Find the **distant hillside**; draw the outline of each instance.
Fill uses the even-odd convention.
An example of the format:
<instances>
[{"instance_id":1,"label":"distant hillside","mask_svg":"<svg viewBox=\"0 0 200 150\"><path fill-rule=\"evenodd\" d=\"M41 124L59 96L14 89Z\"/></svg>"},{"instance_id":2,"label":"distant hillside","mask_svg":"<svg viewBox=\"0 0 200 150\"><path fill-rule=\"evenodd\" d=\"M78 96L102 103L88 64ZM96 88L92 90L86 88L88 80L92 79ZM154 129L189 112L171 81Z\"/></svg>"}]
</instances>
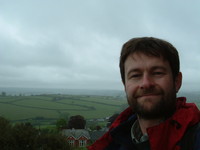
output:
<instances>
[{"instance_id":1,"label":"distant hillside","mask_svg":"<svg viewBox=\"0 0 200 150\"><path fill-rule=\"evenodd\" d=\"M65 89L47 88L20 88L4 87L0 87L0 93L2 92L6 92L8 96L9 95L27 95L25 96L33 95L50 94L60 94L77 95L90 95L107 96L116 96L123 97L125 96L124 91L120 90L100 90L82 89Z\"/></svg>"},{"instance_id":2,"label":"distant hillside","mask_svg":"<svg viewBox=\"0 0 200 150\"><path fill-rule=\"evenodd\" d=\"M6 92L7 95L24 95L28 96L33 95L50 94L60 94L77 95L89 95L104 96L125 97L125 92L121 90L100 90L82 89L66 89L42 88L18 88L4 87L0 87L0 93L2 92ZM188 101L196 101L200 100L200 91L198 92L179 92L178 94L179 98L180 96L187 97Z\"/></svg>"},{"instance_id":3,"label":"distant hillside","mask_svg":"<svg viewBox=\"0 0 200 150\"><path fill-rule=\"evenodd\" d=\"M195 102L200 103L200 92L181 92L177 95L180 97L186 97L188 102Z\"/></svg>"}]
</instances>

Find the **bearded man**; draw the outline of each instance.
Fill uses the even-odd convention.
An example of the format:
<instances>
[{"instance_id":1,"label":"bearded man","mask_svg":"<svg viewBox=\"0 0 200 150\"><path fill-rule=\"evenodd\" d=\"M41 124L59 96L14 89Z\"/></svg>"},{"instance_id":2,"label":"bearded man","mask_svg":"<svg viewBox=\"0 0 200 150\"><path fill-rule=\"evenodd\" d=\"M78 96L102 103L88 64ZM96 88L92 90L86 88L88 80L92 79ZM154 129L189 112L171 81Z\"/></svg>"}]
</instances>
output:
<instances>
[{"instance_id":1,"label":"bearded man","mask_svg":"<svg viewBox=\"0 0 200 150\"><path fill-rule=\"evenodd\" d=\"M177 98L177 93L182 85L182 74L180 71L180 65L178 52L174 46L167 41L151 37L141 37L139 38L133 38L124 44L121 51L120 62L120 71L122 80L127 97L127 100L130 107L123 111L113 123L107 133L106 133L92 145L87 148L90 150L200 150L200 130L199 126L200 118L200 112L194 103L186 103L186 97L181 97Z\"/></svg>"}]
</instances>

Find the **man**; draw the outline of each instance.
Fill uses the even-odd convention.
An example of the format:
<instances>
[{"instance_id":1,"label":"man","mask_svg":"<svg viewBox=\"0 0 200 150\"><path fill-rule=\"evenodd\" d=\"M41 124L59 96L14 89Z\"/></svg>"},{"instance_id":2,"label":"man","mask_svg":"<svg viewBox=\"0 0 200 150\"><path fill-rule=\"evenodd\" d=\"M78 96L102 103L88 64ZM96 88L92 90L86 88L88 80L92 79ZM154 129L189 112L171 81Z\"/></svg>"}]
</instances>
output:
<instances>
[{"instance_id":1,"label":"man","mask_svg":"<svg viewBox=\"0 0 200 150\"><path fill-rule=\"evenodd\" d=\"M200 116L200 112L194 103L186 103L186 98L182 97L177 99L176 94L180 89L182 81L182 75L179 68L179 57L176 48L166 41L160 39L149 37L143 37L141 38L134 38L125 43L122 48L120 59L120 69L122 81L123 82L129 106L131 106L121 113L111 126L108 132L104 135L92 145L87 148L90 150L164 150L200 150L200 130L199 126Z\"/></svg>"}]
</instances>

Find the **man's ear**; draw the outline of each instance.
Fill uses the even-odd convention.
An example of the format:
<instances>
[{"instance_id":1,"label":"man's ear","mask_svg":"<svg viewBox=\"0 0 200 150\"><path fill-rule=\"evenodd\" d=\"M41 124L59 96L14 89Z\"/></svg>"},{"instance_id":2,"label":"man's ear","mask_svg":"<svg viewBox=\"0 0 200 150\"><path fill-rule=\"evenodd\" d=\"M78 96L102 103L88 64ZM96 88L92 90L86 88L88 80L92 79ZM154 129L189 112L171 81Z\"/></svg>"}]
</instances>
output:
<instances>
[{"instance_id":1,"label":"man's ear","mask_svg":"<svg viewBox=\"0 0 200 150\"><path fill-rule=\"evenodd\" d=\"M181 87L182 83L182 74L183 73L179 72L175 80L175 84L176 92L178 92Z\"/></svg>"}]
</instances>

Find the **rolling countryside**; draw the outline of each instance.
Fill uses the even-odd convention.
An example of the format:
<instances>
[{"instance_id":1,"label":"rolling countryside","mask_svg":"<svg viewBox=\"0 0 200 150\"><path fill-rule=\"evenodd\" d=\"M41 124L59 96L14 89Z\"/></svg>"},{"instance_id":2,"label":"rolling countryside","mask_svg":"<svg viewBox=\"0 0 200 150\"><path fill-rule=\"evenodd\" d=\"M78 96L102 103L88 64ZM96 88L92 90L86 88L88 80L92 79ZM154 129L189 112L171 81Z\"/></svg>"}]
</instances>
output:
<instances>
[{"instance_id":1,"label":"rolling countryside","mask_svg":"<svg viewBox=\"0 0 200 150\"><path fill-rule=\"evenodd\" d=\"M8 119L13 122L30 122L34 125L55 125L56 120L63 118L68 118L75 115L81 115L87 120L98 119L105 118L111 116L115 113L119 113L127 107L127 102L125 96L121 93L108 91L106 94L105 90L103 93L98 92L99 95L95 95L95 93L91 94L81 94L79 90L79 93L69 94L36 94L16 94L10 93L6 95L1 94L0 99L0 115ZM185 96L188 98L188 102L195 102L199 108L200 106L200 98L199 92L193 93L184 93L179 94L178 96ZM88 93L85 90L84 93ZM69 92L73 93L72 91Z\"/></svg>"},{"instance_id":2,"label":"rolling countryside","mask_svg":"<svg viewBox=\"0 0 200 150\"><path fill-rule=\"evenodd\" d=\"M52 124L57 119L75 115L82 115L86 119L104 118L113 115L114 113L122 111L127 105L125 99L121 97L111 96L98 96L76 95L72 95L50 94L45 95L23 96L0 96L0 115L14 122L28 121L37 124L39 120L40 124Z\"/></svg>"}]
</instances>

